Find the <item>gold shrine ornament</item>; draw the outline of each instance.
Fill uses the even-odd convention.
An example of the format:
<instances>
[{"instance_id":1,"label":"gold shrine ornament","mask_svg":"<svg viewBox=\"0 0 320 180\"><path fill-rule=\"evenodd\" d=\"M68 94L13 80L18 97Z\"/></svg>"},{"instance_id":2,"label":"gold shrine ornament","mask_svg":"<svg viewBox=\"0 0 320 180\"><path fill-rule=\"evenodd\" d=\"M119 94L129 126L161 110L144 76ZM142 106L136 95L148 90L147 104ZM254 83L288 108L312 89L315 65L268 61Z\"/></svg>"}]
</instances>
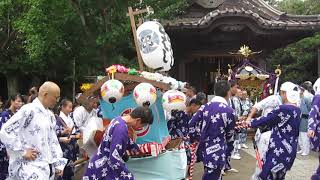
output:
<instances>
[{"instance_id":1,"label":"gold shrine ornament","mask_svg":"<svg viewBox=\"0 0 320 180\"><path fill-rule=\"evenodd\" d=\"M228 52L231 54L235 54L244 56L246 60L250 55L258 54L262 52L262 50L257 52L252 52L252 51L248 46L244 45L242 46L241 46L237 53Z\"/></svg>"},{"instance_id":2,"label":"gold shrine ornament","mask_svg":"<svg viewBox=\"0 0 320 180\"><path fill-rule=\"evenodd\" d=\"M252 52L248 46L244 45L241 47L240 48L239 53L243 55L243 56L247 58L248 56L249 58L249 54L250 56Z\"/></svg>"},{"instance_id":3,"label":"gold shrine ornament","mask_svg":"<svg viewBox=\"0 0 320 180\"><path fill-rule=\"evenodd\" d=\"M280 76L282 72L281 69L280 64L276 66L278 67L275 69L275 73L278 78Z\"/></svg>"}]
</instances>

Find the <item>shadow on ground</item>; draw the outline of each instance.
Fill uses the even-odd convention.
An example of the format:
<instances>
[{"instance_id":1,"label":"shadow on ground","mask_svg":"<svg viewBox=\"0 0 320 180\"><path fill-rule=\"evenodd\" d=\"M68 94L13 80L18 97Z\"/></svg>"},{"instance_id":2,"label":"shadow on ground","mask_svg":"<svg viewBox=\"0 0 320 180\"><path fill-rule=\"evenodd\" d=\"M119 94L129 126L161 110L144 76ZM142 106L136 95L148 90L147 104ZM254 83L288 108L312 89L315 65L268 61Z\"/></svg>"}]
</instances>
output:
<instances>
[{"instance_id":1,"label":"shadow on ground","mask_svg":"<svg viewBox=\"0 0 320 180\"><path fill-rule=\"evenodd\" d=\"M247 153L243 151L241 151L241 155L242 159L240 160L232 160L231 164L233 168L234 168L240 171L239 173L229 173L225 176L223 176L223 180L249 180L254 171L255 165L256 160L252 156ZM198 163L195 168L194 173L193 180L201 180L203 173L203 165L202 163Z\"/></svg>"}]
</instances>

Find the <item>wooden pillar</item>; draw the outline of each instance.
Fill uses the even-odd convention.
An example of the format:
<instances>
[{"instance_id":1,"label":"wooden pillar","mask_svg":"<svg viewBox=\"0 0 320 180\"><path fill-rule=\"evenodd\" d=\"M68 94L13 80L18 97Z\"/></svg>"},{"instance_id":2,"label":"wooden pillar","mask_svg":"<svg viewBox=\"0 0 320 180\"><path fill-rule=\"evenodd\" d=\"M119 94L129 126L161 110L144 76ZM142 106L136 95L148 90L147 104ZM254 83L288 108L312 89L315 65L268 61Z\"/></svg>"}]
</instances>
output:
<instances>
[{"instance_id":1,"label":"wooden pillar","mask_svg":"<svg viewBox=\"0 0 320 180\"><path fill-rule=\"evenodd\" d=\"M178 71L179 75L178 76L179 80L184 81L186 81L186 72L185 74L186 70L186 66L185 62L181 61L179 61L178 64Z\"/></svg>"},{"instance_id":2,"label":"wooden pillar","mask_svg":"<svg viewBox=\"0 0 320 180\"><path fill-rule=\"evenodd\" d=\"M194 69L194 67L192 68L190 68L190 66L194 60L195 58L192 56L188 54L187 55L179 56L179 80L184 81L191 83L192 76L191 78L190 75L191 74L195 73L189 69Z\"/></svg>"},{"instance_id":3,"label":"wooden pillar","mask_svg":"<svg viewBox=\"0 0 320 180\"><path fill-rule=\"evenodd\" d=\"M143 63L140 52L138 44L137 36L136 31L136 25L133 12L132 7L128 7L128 14L130 18L131 26L133 34L135 47L136 49L138 62L139 64L139 69L143 71Z\"/></svg>"}]
</instances>

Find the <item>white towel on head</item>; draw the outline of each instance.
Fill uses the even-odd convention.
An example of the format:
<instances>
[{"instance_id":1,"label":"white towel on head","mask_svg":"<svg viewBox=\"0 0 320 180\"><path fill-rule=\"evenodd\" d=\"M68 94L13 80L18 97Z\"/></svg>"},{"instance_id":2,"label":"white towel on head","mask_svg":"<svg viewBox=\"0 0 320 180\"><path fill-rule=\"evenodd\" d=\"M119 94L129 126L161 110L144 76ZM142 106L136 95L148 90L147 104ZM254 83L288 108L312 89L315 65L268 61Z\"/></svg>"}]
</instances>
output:
<instances>
[{"instance_id":1,"label":"white towel on head","mask_svg":"<svg viewBox=\"0 0 320 180\"><path fill-rule=\"evenodd\" d=\"M281 85L280 90L281 91L285 91L286 92L292 90L296 85L294 83L290 82L285 82Z\"/></svg>"},{"instance_id":2,"label":"white towel on head","mask_svg":"<svg viewBox=\"0 0 320 180\"><path fill-rule=\"evenodd\" d=\"M293 90L291 91L287 91L286 93L288 101L291 103L297 104L300 100L300 94L299 90Z\"/></svg>"},{"instance_id":3,"label":"white towel on head","mask_svg":"<svg viewBox=\"0 0 320 180\"><path fill-rule=\"evenodd\" d=\"M314 90L316 95L320 94L320 78L318 78L314 84L313 87Z\"/></svg>"},{"instance_id":4,"label":"white towel on head","mask_svg":"<svg viewBox=\"0 0 320 180\"><path fill-rule=\"evenodd\" d=\"M299 87L295 84L291 82L286 82L282 84L280 88L281 91L285 91L286 92L287 100L291 103L297 104L300 100L300 92Z\"/></svg>"}]
</instances>

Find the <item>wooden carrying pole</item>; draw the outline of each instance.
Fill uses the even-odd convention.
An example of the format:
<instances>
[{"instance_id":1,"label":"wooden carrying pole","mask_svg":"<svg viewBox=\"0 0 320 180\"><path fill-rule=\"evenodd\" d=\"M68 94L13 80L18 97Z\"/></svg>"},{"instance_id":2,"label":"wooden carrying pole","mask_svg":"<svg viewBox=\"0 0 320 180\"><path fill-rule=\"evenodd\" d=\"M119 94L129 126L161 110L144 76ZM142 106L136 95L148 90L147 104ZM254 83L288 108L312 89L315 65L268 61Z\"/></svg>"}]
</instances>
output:
<instances>
[{"instance_id":1,"label":"wooden carrying pole","mask_svg":"<svg viewBox=\"0 0 320 180\"><path fill-rule=\"evenodd\" d=\"M135 22L134 15L137 15L144 12L145 11L138 12L140 11L133 12L132 7L128 7L128 12L127 16L131 17L130 18L131 26L134 39L134 42L137 54L137 57L139 65L139 68L142 72L143 70L143 63L139 48L138 43L136 31L136 26Z\"/></svg>"},{"instance_id":2,"label":"wooden carrying pole","mask_svg":"<svg viewBox=\"0 0 320 180\"><path fill-rule=\"evenodd\" d=\"M168 90L170 89L170 85L162 82L159 82L147 79L143 77L121 73L115 73L115 79L123 81L129 81L141 83L144 82L152 84L154 86L163 90ZM110 79L109 78L108 75L93 85L90 89L83 93L79 98L79 102L85 101L84 100L85 98L93 94L94 92L99 90L103 84L105 82Z\"/></svg>"}]
</instances>

